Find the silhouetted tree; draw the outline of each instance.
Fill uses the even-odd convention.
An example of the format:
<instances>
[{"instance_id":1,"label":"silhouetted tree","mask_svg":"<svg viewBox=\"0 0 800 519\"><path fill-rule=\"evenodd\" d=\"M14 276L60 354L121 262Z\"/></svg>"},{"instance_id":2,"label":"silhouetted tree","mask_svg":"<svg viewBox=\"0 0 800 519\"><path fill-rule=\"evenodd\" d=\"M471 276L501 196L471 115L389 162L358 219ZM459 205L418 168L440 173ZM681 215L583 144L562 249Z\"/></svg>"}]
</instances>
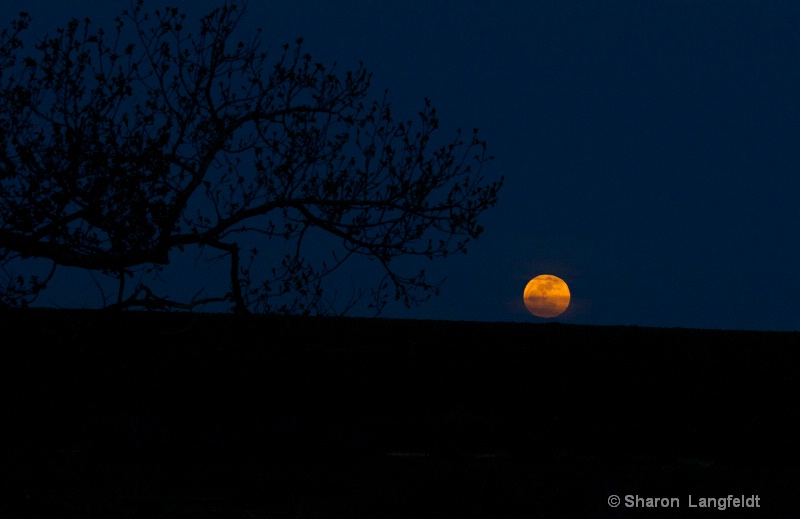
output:
<instances>
[{"instance_id":1,"label":"silhouetted tree","mask_svg":"<svg viewBox=\"0 0 800 519\"><path fill-rule=\"evenodd\" d=\"M395 121L385 94L372 102L367 99L371 76L361 65L345 73L316 62L297 45L285 45L274 62L268 62L257 31L241 41L234 39L245 5L230 1L201 18L191 31L183 14L175 7L146 12L140 0L116 19L115 31L91 30L90 20L76 20L35 44L33 53L25 54L22 36L32 21L24 12L0 36L0 257L8 278L0 300L9 305L27 305L53 278L58 267L76 267L111 276L120 283L113 307L189 308L212 302L226 302L236 311L326 312L333 309L323 294L323 280L352 256L365 256L381 265L383 279L369 291L358 287L344 309L366 296L378 313L391 297L411 306L438 292L438 283L428 281L424 272L400 273L395 258L415 254L430 259L466 251L465 244L483 232L477 218L495 204L502 179L488 183L481 175L481 167L490 158L476 132L434 145L432 137L440 122L428 99L414 121ZM189 247L210 250L230 261L228 293L182 301L155 295L151 287L173 253ZM326 257L309 259L304 246L314 229L336 238L337 243ZM46 276L17 276L7 268L15 261L39 258L53 265ZM282 256L268 269L250 268L259 249L282 250ZM126 290L125 280L137 273L137 282Z\"/></svg>"}]
</instances>

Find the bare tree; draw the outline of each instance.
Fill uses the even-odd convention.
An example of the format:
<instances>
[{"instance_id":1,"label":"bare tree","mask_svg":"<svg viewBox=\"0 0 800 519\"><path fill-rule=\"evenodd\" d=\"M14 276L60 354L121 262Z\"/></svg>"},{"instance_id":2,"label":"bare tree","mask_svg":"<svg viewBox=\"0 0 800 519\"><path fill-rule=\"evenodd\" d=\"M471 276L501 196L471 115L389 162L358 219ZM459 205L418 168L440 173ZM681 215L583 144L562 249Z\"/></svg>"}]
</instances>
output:
<instances>
[{"instance_id":1,"label":"bare tree","mask_svg":"<svg viewBox=\"0 0 800 519\"><path fill-rule=\"evenodd\" d=\"M476 131L433 144L439 120L428 99L413 121L395 121L386 94L368 101L371 76L362 65L345 73L314 61L297 40L269 62L258 32L236 39L246 5L229 0L188 28L185 15L174 7L147 12L140 0L118 17L114 31L92 30L89 20L75 21L35 44L32 53L26 55L23 36L31 21L25 12L0 35L0 261L9 276L0 298L7 305L28 305L62 267L76 267L110 276L119 283L114 307L186 308L222 301L238 312L256 311L321 313L334 310L324 290L327 277L355 255L369 258L381 265L382 279L372 288L357 287L344 309L364 298L378 313L392 297L406 305L416 304L438 292L438 282L428 281L423 270L406 273L397 267L397 257L414 255L432 259L466 251L466 243L482 234L478 218L496 203L502 180L486 181L480 171L490 157ZM153 284L172 255L192 247L224 257L229 264L229 290L217 295L183 301L155 294ZM41 277L14 276L6 267L30 259L46 260L53 266ZM325 258L308 259L306 242L319 236L319 230L337 240ZM282 254L269 269L250 268L260 249ZM136 274L138 280L126 289L125 282Z\"/></svg>"}]
</instances>

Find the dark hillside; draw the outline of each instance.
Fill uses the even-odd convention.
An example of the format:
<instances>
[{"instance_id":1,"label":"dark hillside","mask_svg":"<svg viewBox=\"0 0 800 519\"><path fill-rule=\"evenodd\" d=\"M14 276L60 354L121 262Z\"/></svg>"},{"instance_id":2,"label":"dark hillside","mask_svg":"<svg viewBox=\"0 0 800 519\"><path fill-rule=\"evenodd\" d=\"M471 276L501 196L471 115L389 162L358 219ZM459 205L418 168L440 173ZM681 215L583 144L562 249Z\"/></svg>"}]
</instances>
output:
<instances>
[{"instance_id":1,"label":"dark hillside","mask_svg":"<svg viewBox=\"0 0 800 519\"><path fill-rule=\"evenodd\" d=\"M2 445L3 484L8 497L0 502L0 517L384 517L524 515L528 517L650 517L653 509L612 508L605 502L610 494L679 497L685 514L688 496L760 495L761 509L725 511L792 518L799 509L800 455L798 444L800 333L787 333L505 323L447 322L343 318L317 318L49 310L0 312L3 337L0 350L7 438Z\"/></svg>"}]
</instances>

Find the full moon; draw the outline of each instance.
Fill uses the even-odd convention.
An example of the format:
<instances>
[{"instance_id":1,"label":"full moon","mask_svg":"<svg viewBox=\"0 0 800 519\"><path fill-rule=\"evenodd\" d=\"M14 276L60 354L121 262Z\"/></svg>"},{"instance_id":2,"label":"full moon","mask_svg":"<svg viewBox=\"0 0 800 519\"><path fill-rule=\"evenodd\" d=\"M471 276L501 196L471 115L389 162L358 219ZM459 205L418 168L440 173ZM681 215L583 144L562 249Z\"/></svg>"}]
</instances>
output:
<instances>
[{"instance_id":1,"label":"full moon","mask_svg":"<svg viewBox=\"0 0 800 519\"><path fill-rule=\"evenodd\" d=\"M524 291L524 303L529 312L538 317L547 318L557 317L565 311L569 304L570 300L570 292L566 283L561 279L552 275L539 275L529 281Z\"/></svg>"}]
</instances>

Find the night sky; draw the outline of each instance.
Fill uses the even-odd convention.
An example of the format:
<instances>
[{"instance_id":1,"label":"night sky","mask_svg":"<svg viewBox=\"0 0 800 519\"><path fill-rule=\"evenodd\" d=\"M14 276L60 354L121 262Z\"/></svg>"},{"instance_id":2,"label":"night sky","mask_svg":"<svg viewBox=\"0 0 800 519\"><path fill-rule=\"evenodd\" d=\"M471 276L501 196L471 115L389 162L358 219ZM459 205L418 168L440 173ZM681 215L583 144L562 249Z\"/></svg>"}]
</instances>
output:
<instances>
[{"instance_id":1,"label":"night sky","mask_svg":"<svg viewBox=\"0 0 800 519\"><path fill-rule=\"evenodd\" d=\"M383 316L422 319L545 322L527 313L521 297L527 281L539 274L553 274L567 281L572 294L571 305L556 321L579 324L800 331L800 3L725 0L634 2L407 0L400 2L356 0L251 1L246 25L264 28L264 43L275 49L302 36L305 50L324 63L337 62L339 70L354 68L361 59L373 73L373 94L377 99L387 87L396 117L413 118L427 95L439 111L442 138L459 128L478 128L495 158L482 172L488 177L506 177L498 205L484 216L485 234L469 247L469 253L425 266L431 274L448 276L440 296L412 310L390 305ZM63 0L30 2L24 7L34 18L31 34L47 31L75 16L109 28L125 2ZM57 284L42 304L73 302L79 277ZM218 4L209 0L186 2L188 14L197 15ZM5 26L21 7L5 4L0 9Z\"/></svg>"}]
</instances>

